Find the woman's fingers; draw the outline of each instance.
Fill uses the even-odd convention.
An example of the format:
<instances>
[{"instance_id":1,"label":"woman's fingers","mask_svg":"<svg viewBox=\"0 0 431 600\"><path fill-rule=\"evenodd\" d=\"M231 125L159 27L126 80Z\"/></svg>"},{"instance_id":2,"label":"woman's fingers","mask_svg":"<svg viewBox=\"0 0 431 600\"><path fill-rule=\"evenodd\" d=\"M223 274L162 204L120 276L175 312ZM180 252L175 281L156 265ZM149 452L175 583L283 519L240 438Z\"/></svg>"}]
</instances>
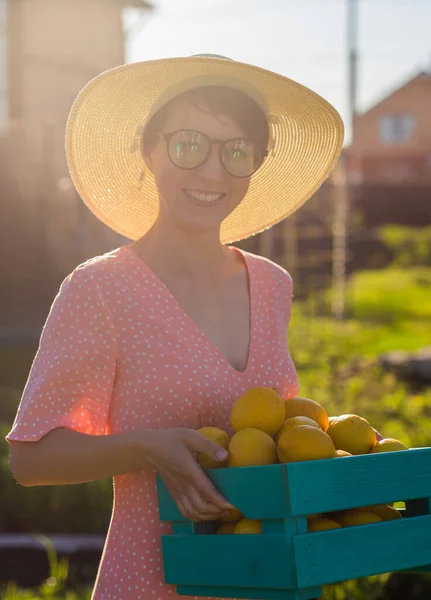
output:
<instances>
[{"instance_id":1,"label":"woman's fingers","mask_svg":"<svg viewBox=\"0 0 431 600\"><path fill-rule=\"evenodd\" d=\"M194 487L190 487L187 494L193 508L202 518L209 518L214 520L220 517L222 511L217 507L203 499Z\"/></svg>"},{"instance_id":2,"label":"woman's fingers","mask_svg":"<svg viewBox=\"0 0 431 600\"><path fill-rule=\"evenodd\" d=\"M235 507L221 494L220 494L201 468L196 463L196 470L189 482L196 490L203 499L210 504L218 508L221 512L233 510Z\"/></svg>"},{"instance_id":3,"label":"woman's fingers","mask_svg":"<svg viewBox=\"0 0 431 600\"><path fill-rule=\"evenodd\" d=\"M215 505L203 497L193 483L183 477L173 477L169 473L164 473L162 477L171 495L176 501L179 508L183 515L192 520L214 520L220 517L222 513L229 510Z\"/></svg>"}]
</instances>

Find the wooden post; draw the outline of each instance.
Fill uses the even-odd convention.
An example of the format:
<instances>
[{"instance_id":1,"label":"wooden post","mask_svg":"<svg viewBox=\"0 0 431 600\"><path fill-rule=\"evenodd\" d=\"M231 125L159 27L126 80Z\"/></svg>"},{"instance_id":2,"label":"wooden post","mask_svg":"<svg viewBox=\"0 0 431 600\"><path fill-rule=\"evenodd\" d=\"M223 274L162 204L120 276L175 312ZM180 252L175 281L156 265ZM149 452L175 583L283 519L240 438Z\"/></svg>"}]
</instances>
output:
<instances>
[{"instance_id":1,"label":"wooden post","mask_svg":"<svg viewBox=\"0 0 431 600\"><path fill-rule=\"evenodd\" d=\"M258 241L258 253L262 256L271 260L274 258L273 254L274 250L274 246L273 242L274 238L274 227L271 228L259 234Z\"/></svg>"},{"instance_id":2,"label":"wooden post","mask_svg":"<svg viewBox=\"0 0 431 600\"><path fill-rule=\"evenodd\" d=\"M346 280L346 262L347 220L349 209L349 202L346 173L344 161L341 160L338 164L331 177L334 208L333 215L333 230L332 273L332 298L331 307L332 313L337 320L342 320L344 316L345 312Z\"/></svg>"},{"instance_id":3,"label":"wooden post","mask_svg":"<svg viewBox=\"0 0 431 600\"><path fill-rule=\"evenodd\" d=\"M295 283L296 279L297 261L297 217L296 213L294 213L286 219L283 224L283 231L284 253L283 260L286 268L292 277Z\"/></svg>"}]
</instances>

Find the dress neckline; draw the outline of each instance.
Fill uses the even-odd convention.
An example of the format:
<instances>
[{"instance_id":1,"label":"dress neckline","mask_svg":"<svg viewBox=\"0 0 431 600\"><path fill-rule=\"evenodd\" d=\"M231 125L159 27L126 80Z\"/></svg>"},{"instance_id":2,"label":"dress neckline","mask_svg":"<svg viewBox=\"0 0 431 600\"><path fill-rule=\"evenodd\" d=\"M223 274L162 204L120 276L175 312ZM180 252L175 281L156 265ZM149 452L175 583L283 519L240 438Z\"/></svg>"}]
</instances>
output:
<instances>
[{"instance_id":1,"label":"dress neckline","mask_svg":"<svg viewBox=\"0 0 431 600\"><path fill-rule=\"evenodd\" d=\"M221 360L227 364L232 372L239 376L243 376L248 373L251 366L254 346L255 316L254 318L254 286L252 270L247 253L236 247L231 247L234 251L239 253L243 260L244 265L247 272L249 295L249 312L250 316L249 331L249 341L248 354L244 370L239 370L231 363L223 352L210 339L195 322L189 314L185 311L183 307L168 287L152 269L148 264L131 246L125 245L119 249L126 253L133 260L137 267L147 273L157 283L167 299L174 305L191 327Z\"/></svg>"}]
</instances>

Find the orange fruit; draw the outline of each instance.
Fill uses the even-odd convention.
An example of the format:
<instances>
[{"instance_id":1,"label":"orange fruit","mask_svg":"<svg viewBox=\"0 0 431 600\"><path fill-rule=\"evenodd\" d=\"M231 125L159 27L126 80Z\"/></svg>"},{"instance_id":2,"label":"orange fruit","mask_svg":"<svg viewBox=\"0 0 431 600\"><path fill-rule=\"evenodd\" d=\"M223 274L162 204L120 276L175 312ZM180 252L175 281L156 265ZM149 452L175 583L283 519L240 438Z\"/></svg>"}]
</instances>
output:
<instances>
[{"instance_id":1,"label":"orange fruit","mask_svg":"<svg viewBox=\"0 0 431 600\"><path fill-rule=\"evenodd\" d=\"M338 417L331 422L327 430L327 433L333 441L336 449L341 449L353 455L364 454L368 453L376 443L376 434L373 428L367 420L357 415L351 414L345 414Z\"/></svg>"},{"instance_id":2,"label":"orange fruit","mask_svg":"<svg viewBox=\"0 0 431 600\"><path fill-rule=\"evenodd\" d=\"M221 517L220 520L227 523L236 522L240 520L240 519L244 517L240 511L236 508L232 509L234 510L231 510L228 516Z\"/></svg>"},{"instance_id":3,"label":"orange fruit","mask_svg":"<svg viewBox=\"0 0 431 600\"><path fill-rule=\"evenodd\" d=\"M288 428L300 425L307 425L313 427L320 428L319 424L315 421L305 416L293 416L295 417L290 417L285 420L280 430L276 433L274 437L275 441L279 441L278 440L282 433L288 429Z\"/></svg>"},{"instance_id":4,"label":"orange fruit","mask_svg":"<svg viewBox=\"0 0 431 600\"><path fill-rule=\"evenodd\" d=\"M320 429L304 425L301 425L287 429L280 437L277 446L277 455L280 462L283 463L331 458L336 456L334 445L330 437Z\"/></svg>"},{"instance_id":5,"label":"orange fruit","mask_svg":"<svg viewBox=\"0 0 431 600\"><path fill-rule=\"evenodd\" d=\"M285 418L297 416L305 416L317 422L323 431L327 430L329 422L327 413L323 407L317 402L311 399L303 398L297 397L299 398L294 398L285 400Z\"/></svg>"},{"instance_id":6,"label":"orange fruit","mask_svg":"<svg viewBox=\"0 0 431 600\"><path fill-rule=\"evenodd\" d=\"M235 529L236 523L222 523L219 527L216 532L216 534L233 534Z\"/></svg>"},{"instance_id":7,"label":"orange fruit","mask_svg":"<svg viewBox=\"0 0 431 600\"><path fill-rule=\"evenodd\" d=\"M325 517L315 517L313 518L307 518L307 524L308 532L314 532L341 528L340 524L332 519Z\"/></svg>"},{"instance_id":8,"label":"orange fruit","mask_svg":"<svg viewBox=\"0 0 431 600\"><path fill-rule=\"evenodd\" d=\"M402 518L402 516L400 512L391 506L383 504L381 505L375 505L366 507L362 507L358 510L364 510L367 512L372 512L379 516L383 521L394 520Z\"/></svg>"},{"instance_id":9,"label":"orange fruit","mask_svg":"<svg viewBox=\"0 0 431 600\"><path fill-rule=\"evenodd\" d=\"M236 525L234 529L234 534L262 534L262 524L260 520L250 520L244 518L239 521Z\"/></svg>"},{"instance_id":10,"label":"orange fruit","mask_svg":"<svg viewBox=\"0 0 431 600\"><path fill-rule=\"evenodd\" d=\"M229 443L228 450L229 455L228 462L228 467L236 467L273 464L277 462L276 444L270 435L256 428L248 427L239 431L233 435Z\"/></svg>"},{"instance_id":11,"label":"orange fruit","mask_svg":"<svg viewBox=\"0 0 431 600\"><path fill-rule=\"evenodd\" d=\"M351 510L340 511L336 513L332 513L332 518L337 522L343 527L347 527L361 525L377 523L382 521L383 519L374 512L360 509L349 509Z\"/></svg>"},{"instance_id":12,"label":"orange fruit","mask_svg":"<svg viewBox=\"0 0 431 600\"><path fill-rule=\"evenodd\" d=\"M237 399L231 411L230 420L231 425L235 432L252 427L260 430L272 436L279 430L283 423L285 417L284 402L274 388L255 387L250 389Z\"/></svg>"},{"instance_id":13,"label":"orange fruit","mask_svg":"<svg viewBox=\"0 0 431 600\"><path fill-rule=\"evenodd\" d=\"M384 438L378 442L371 448L370 453L374 454L375 453L387 452L396 451L406 450L409 448L400 441L396 439L392 438Z\"/></svg>"},{"instance_id":14,"label":"orange fruit","mask_svg":"<svg viewBox=\"0 0 431 600\"><path fill-rule=\"evenodd\" d=\"M338 449L336 451L336 456L339 457L347 457L352 456L352 454L344 450Z\"/></svg>"}]
</instances>

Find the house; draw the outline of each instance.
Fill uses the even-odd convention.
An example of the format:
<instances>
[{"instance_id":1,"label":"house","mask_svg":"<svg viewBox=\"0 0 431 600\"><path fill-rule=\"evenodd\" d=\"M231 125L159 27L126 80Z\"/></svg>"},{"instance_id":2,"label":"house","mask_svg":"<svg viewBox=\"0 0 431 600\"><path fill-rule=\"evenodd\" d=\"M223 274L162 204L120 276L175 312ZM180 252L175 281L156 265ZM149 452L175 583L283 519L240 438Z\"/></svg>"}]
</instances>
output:
<instances>
[{"instance_id":1,"label":"house","mask_svg":"<svg viewBox=\"0 0 431 600\"><path fill-rule=\"evenodd\" d=\"M355 119L353 139L349 149L349 168L352 181L363 184L376 183L390 185L414 185L431 184L431 121L430 117L431 97L431 73L421 72L410 79L364 113Z\"/></svg>"},{"instance_id":2,"label":"house","mask_svg":"<svg viewBox=\"0 0 431 600\"><path fill-rule=\"evenodd\" d=\"M348 177L351 184L356 187L354 193L355 203L363 217L364 226L373 227L389 223L414 226L422 226L431 222L431 73L419 72L355 119L352 143L347 152Z\"/></svg>"}]
</instances>

